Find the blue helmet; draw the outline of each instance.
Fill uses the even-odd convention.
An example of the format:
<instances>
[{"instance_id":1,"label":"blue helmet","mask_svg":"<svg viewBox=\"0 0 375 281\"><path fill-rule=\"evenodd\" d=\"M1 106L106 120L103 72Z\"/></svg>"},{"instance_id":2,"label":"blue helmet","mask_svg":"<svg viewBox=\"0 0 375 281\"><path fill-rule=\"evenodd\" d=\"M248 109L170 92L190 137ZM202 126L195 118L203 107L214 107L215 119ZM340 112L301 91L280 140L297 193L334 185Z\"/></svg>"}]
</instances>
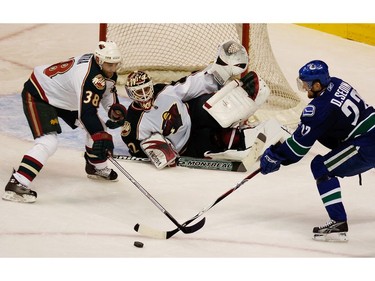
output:
<instances>
[{"instance_id":1,"label":"blue helmet","mask_svg":"<svg viewBox=\"0 0 375 281\"><path fill-rule=\"evenodd\" d=\"M313 60L303 66L299 71L299 79L305 82L310 82L311 84L315 81L319 81L324 87L328 86L329 83L331 78L329 74L328 65L324 62L320 60Z\"/></svg>"}]
</instances>

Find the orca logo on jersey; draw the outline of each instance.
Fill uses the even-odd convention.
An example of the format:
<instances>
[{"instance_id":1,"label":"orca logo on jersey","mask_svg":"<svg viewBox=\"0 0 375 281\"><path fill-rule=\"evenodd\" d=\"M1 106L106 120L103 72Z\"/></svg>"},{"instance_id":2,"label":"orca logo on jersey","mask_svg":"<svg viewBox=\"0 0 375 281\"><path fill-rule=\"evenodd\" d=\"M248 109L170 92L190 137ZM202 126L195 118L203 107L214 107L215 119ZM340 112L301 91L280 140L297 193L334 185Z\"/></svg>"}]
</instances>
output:
<instances>
[{"instance_id":1,"label":"orca logo on jersey","mask_svg":"<svg viewBox=\"0 0 375 281\"><path fill-rule=\"evenodd\" d=\"M92 82L97 89L100 90L104 90L105 88L106 82L104 77L100 74L96 75L92 80Z\"/></svg>"},{"instance_id":2,"label":"orca logo on jersey","mask_svg":"<svg viewBox=\"0 0 375 281\"><path fill-rule=\"evenodd\" d=\"M311 105L307 105L304 109L302 115L304 117L310 117L314 116L315 112L315 106Z\"/></svg>"},{"instance_id":3,"label":"orca logo on jersey","mask_svg":"<svg viewBox=\"0 0 375 281\"><path fill-rule=\"evenodd\" d=\"M130 134L131 130L131 126L129 122L127 121L126 120L122 128L121 132L121 136L124 137L128 136Z\"/></svg>"}]
</instances>

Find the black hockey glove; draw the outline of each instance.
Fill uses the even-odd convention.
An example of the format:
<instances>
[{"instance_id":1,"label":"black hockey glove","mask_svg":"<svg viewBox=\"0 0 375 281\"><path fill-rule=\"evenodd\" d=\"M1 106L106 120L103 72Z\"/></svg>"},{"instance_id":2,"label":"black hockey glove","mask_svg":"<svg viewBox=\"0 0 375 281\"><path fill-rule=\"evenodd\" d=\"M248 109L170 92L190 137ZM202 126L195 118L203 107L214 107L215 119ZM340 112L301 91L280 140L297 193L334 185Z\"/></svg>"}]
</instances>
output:
<instances>
[{"instance_id":1,"label":"black hockey glove","mask_svg":"<svg viewBox=\"0 0 375 281\"><path fill-rule=\"evenodd\" d=\"M117 103L111 106L108 112L108 117L111 118L105 122L106 126L110 129L115 129L122 126L124 124L127 111L125 107L121 104Z\"/></svg>"},{"instance_id":2,"label":"black hockey glove","mask_svg":"<svg viewBox=\"0 0 375 281\"><path fill-rule=\"evenodd\" d=\"M116 121L122 120L126 117L127 111L127 110L123 105L119 103L114 103L110 108L108 112L108 116L111 120Z\"/></svg>"},{"instance_id":3,"label":"black hockey glove","mask_svg":"<svg viewBox=\"0 0 375 281\"><path fill-rule=\"evenodd\" d=\"M112 129L116 129L124 125L125 121L125 119L117 121L113 121L110 119L108 119L105 124L106 124L107 128Z\"/></svg>"},{"instance_id":4,"label":"black hockey glove","mask_svg":"<svg viewBox=\"0 0 375 281\"><path fill-rule=\"evenodd\" d=\"M96 155L99 159L106 159L113 154L114 144L113 145L112 135L111 135L106 132L102 131L94 134L91 136L94 142L92 148L92 154Z\"/></svg>"}]
</instances>

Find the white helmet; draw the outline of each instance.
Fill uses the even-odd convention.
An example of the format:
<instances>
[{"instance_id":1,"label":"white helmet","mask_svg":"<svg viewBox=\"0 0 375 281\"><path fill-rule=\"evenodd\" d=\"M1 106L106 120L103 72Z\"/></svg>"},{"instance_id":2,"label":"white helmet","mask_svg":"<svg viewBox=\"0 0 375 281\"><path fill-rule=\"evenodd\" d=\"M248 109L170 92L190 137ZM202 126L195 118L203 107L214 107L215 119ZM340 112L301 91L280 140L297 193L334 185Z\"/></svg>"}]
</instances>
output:
<instances>
[{"instance_id":1,"label":"white helmet","mask_svg":"<svg viewBox=\"0 0 375 281\"><path fill-rule=\"evenodd\" d=\"M154 92L153 83L151 79L145 72L139 71L135 71L129 75L125 84L125 88L127 93L129 97L136 102L145 110L150 110L153 105L154 99Z\"/></svg>"},{"instance_id":2,"label":"white helmet","mask_svg":"<svg viewBox=\"0 0 375 281\"><path fill-rule=\"evenodd\" d=\"M96 49L94 54L95 58L98 58L98 63L101 67L104 62L111 63L120 63L122 60L122 56L120 50L115 42L110 41L104 42L106 41L100 41L98 44L98 48Z\"/></svg>"}]
</instances>

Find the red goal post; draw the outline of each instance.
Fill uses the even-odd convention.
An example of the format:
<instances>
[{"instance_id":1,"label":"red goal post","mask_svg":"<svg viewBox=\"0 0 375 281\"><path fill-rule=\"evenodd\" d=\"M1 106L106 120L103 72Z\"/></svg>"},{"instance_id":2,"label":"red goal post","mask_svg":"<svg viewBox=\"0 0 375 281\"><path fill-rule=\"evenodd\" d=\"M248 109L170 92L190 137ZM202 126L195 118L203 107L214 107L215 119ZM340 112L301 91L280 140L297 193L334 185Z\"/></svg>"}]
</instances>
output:
<instances>
[{"instance_id":1,"label":"red goal post","mask_svg":"<svg viewBox=\"0 0 375 281\"><path fill-rule=\"evenodd\" d=\"M277 118L281 123L291 126L297 125L301 111L305 104L298 95L292 89L283 74L274 56L270 43L266 24L232 24L178 23L172 24L154 23L108 24L102 23L99 30L99 40L105 41L110 40L117 43L122 52L123 58L122 66L119 71L119 84L123 84L128 74L135 70L144 70L157 82L168 82L189 74L190 72L203 69L215 59L218 45L227 40L231 39L242 43L249 52L249 69L258 73L267 83L271 89L271 94L267 101L255 115L259 120L265 120L272 116Z\"/></svg>"}]
</instances>

